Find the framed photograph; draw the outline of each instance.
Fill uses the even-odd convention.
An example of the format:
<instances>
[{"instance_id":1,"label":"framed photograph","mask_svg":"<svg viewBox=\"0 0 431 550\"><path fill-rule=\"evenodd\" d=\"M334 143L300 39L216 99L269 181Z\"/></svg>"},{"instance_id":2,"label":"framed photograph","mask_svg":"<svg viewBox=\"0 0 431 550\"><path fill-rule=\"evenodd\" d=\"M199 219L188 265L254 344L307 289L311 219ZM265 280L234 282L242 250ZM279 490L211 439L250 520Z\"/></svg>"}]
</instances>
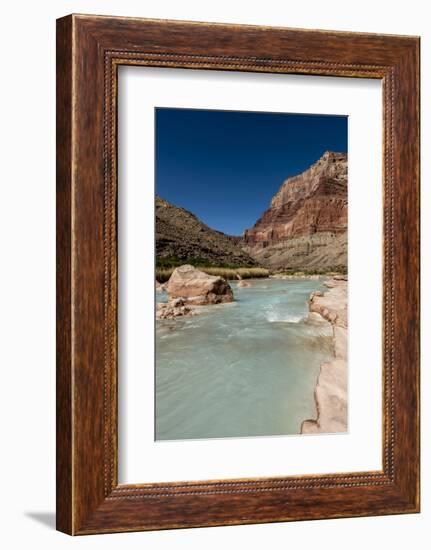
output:
<instances>
[{"instance_id":1,"label":"framed photograph","mask_svg":"<svg viewBox=\"0 0 431 550\"><path fill-rule=\"evenodd\" d=\"M76 15L57 20L57 529L71 535L419 512L419 37Z\"/></svg>"}]
</instances>

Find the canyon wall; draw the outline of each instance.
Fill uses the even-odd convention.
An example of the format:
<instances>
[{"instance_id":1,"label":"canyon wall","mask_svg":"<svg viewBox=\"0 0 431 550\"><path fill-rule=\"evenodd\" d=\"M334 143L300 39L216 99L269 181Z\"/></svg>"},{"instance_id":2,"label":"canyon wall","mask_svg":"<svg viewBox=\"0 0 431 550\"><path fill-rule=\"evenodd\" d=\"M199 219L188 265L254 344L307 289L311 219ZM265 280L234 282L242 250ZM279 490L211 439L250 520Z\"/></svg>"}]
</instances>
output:
<instances>
[{"instance_id":1,"label":"canyon wall","mask_svg":"<svg viewBox=\"0 0 431 550\"><path fill-rule=\"evenodd\" d=\"M347 154L327 151L319 160L303 173L285 180L280 189L273 198L269 207L251 229L245 230L243 247L246 252L262 265L272 269L323 269L346 270L347 266Z\"/></svg>"}]
</instances>

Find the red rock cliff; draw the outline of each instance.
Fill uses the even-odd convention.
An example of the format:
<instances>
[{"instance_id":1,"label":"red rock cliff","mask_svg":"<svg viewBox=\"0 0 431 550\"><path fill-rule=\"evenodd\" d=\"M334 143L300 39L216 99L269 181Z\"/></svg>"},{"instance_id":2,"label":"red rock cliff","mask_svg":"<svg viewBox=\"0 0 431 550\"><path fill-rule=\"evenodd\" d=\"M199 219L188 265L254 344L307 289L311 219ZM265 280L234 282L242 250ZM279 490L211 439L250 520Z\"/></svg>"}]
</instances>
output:
<instances>
[{"instance_id":1,"label":"red rock cliff","mask_svg":"<svg viewBox=\"0 0 431 550\"><path fill-rule=\"evenodd\" d=\"M346 231L347 225L347 155L340 153L326 152L320 159L302 174L287 179L272 200L270 207L256 223L253 228L246 230L244 240L249 244L256 244L260 243L264 246L286 238L313 234L317 232L327 232L338 233Z\"/></svg>"},{"instance_id":2,"label":"red rock cliff","mask_svg":"<svg viewBox=\"0 0 431 550\"><path fill-rule=\"evenodd\" d=\"M244 238L245 247L249 253L261 262L272 267L314 267L343 266L347 261L347 155L343 153L326 152L320 159L302 174L286 179L277 194L273 197L270 207L255 224L252 228L245 231ZM328 248L325 256L323 248L332 245L333 249Z\"/></svg>"}]
</instances>

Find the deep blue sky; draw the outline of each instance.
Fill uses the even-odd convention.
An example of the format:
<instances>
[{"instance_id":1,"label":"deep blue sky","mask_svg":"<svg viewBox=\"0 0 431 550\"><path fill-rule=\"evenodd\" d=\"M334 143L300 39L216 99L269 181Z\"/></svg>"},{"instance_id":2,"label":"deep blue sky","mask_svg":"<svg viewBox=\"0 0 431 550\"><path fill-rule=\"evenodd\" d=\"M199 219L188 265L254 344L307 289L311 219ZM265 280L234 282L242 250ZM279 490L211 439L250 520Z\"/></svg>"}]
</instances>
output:
<instances>
[{"instance_id":1,"label":"deep blue sky","mask_svg":"<svg viewBox=\"0 0 431 550\"><path fill-rule=\"evenodd\" d=\"M313 163L327 150L347 153L347 116L307 115L187 109L156 108L156 194L174 204L192 212L210 227L232 235L241 235L244 229L251 227L268 207L271 199L287 177L301 173Z\"/></svg>"}]
</instances>

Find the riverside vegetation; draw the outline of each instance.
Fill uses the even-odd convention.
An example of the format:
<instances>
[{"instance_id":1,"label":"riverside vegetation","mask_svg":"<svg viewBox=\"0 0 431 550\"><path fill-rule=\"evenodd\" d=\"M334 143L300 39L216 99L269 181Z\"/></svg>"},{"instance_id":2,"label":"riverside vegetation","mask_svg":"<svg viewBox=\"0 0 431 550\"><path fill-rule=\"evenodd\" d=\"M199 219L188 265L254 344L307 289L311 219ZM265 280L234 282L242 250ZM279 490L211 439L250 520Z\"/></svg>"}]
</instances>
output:
<instances>
[{"instance_id":1,"label":"riverside vegetation","mask_svg":"<svg viewBox=\"0 0 431 550\"><path fill-rule=\"evenodd\" d=\"M208 275L220 276L228 280L259 278L269 277L270 273L269 269L258 267L226 267L202 266L198 264L194 266ZM175 267L156 267L156 280L163 283L168 281L175 269Z\"/></svg>"}]
</instances>

